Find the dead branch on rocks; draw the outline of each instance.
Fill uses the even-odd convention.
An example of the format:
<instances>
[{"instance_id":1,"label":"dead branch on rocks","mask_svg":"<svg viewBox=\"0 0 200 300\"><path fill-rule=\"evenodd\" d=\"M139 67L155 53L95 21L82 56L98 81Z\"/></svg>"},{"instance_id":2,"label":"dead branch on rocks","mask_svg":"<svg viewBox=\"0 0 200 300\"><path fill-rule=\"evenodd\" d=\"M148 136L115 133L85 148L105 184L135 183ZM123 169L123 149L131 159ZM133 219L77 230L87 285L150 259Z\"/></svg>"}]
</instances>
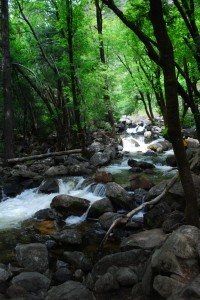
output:
<instances>
[{"instance_id":1,"label":"dead branch on rocks","mask_svg":"<svg viewBox=\"0 0 200 300\"><path fill-rule=\"evenodd\" d=\"M41 159L51 157L65 155L72 154L81 153L82 150L80 149L72 149L74 150L69 150L65 151L55 152L42 154L29 156L16 158L9 159L8 158L7 163L11 163L12 165L12 163L23 162L29 160Z\"/></svg>"},{"instance_id":2,"label":"dead branch on rocks","mask_svg":"<svg viewBox=\"0 0 200 300\"><path fill-rule=\"evenodd\" d=\"M142 204L125 215L123 215L116 219L111 225L103 239L100 245L100 248L104 246L109 235L115 227L125 225L129 220L131 218L137 213L142 210L147 206L151 206L154 205L159 202L162 198L169 190L175 183L179 177L179 173L177 173L166 185L166 186L162 193L155 198L147 202L142 203Z\"/></svg>"}]
</instances>

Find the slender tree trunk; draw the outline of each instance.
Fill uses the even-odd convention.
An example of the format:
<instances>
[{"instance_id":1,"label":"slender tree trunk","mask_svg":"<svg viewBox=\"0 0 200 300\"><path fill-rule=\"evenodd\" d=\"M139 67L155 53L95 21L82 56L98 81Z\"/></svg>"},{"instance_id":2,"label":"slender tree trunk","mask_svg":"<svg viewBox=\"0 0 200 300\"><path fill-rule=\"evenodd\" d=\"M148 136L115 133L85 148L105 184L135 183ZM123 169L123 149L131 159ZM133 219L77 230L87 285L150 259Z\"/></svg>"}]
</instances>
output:
<instances>
[{"instance_id":1,"label":"slender tree trunk","mask_svg":"<svg viewBox=\"0 0 200 300\"><path fill-rule=\"evenodd\" d=\"M99 0L95 0L96 12L97 28L99 40L99 46L100 60L103 65L106 65L106 60L104 48L103 37L102 38L103 32L103 23L102 12L102 8L100 7ZM107 78L105 78L104 92L103 99L108 111L108 119L112 129L112 136L115 137L115 127L114 120L113 111L109 94L109 90L107 82Z\"/></svg>"},{"instance_id":2,"label":"slender tree trunk","mask_svg":"<svg viewBox=\"0 0 200 300\"><path fill-rule=\"evenodd\" d=\"M173 51L173 47L167 32L166 25L163 17L162 4L161 0L150 0L150 18L154 29L154 33L158 44L159 53L164 76L164 81L166 101L168 124L168 131L173 147L178 167L180 179L182 184L185 196L186 206L185 214L187 223L195 226L199 227L199 219L196 194L188 160L187 159L182 139L180 123L179 117L178 102L178 98L177 81L175 71L174 56Z\"/></svg>"},{"instance_id":3,"label":"slender tree trunk","mask_svg":"<svg viewBox=\"0 0 200 300\"><path fill-rule=\"evenodd\" d=\"M1 6L2 28L2 59L3 81L3 85L4 107L4 154L5 160L14 157L14 146L13 125L12 101L11 73L11 59L10 54L9 31L9 25L8 4L8 0L1 0Z\"/></svg>"},{"instance_id":4,"label":"slender tree trunk","mask_svg":"<svg viewBox=\"0 0 200 300\"><path fill-rule=\"evenodd\" d=\"M72 1L70 0L66 0L66 8L67 14L66 18L68 34L67 38L68 40L68 52L70 68L70 73L71 83L73 102L75 121L77 126L78 134L80 138L82 149L84 146L84 137L81 124L80 106L80 102L77 93L76 79L74 61L73 37L73 20Z\"/></svg>"}]
</instances>

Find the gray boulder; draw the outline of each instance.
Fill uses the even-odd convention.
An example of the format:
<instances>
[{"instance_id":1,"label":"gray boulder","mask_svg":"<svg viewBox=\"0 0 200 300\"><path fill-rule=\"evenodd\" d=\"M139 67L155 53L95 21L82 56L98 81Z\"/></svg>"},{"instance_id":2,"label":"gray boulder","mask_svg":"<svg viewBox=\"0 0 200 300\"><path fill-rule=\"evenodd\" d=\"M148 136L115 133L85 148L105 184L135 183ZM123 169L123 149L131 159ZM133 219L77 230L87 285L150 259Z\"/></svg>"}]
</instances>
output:
<instances>
[{"instance_id":1,"label":"gray boulder","mask_svg":"<svg viewBox=\"0 0 200 300\"><path fill-rule=\"evenodd\" d=\"M54 300L52 299L61 300L95 300L95 298L92 292L87 289L84 285L79 282L72 281L68 281L58 286L51 288L48 292L46 298L45 296L45 300Z\"/></svg>"},{"instance_id":2,"label":"gray boulder","mask_svg":"<svg viewBox=\"0 0 200 300\"><path fill-rule=\"evenodd\" d=\"M43 291L44 292L45 292L49 289L50 283L50 279L49 279L45 276L37 272L22 272L22 273L18 275L13 278L12 283L25 289L26 291L31 292L38 294Z\"/></svg>"},{"instance_id":3,"label":"gray boulder","mask_svg":"<svg viewBox=\"0 0 200 300\"><path fill-rule=\"evenodd\" d=\"M114 290L118 290L119 288L119 284L116 279L113 275L109 273L106 273L103 275L96 281L95 286L95 291L98 293L106 293Z\"/></svg>"},{"instance_id":4,"label":"gray boulder","mask_svg":"<svg viewBox=\"0 0 200 300\"><path fill-rule=\"evenodd\" d=\"M134 202L132 198L130 196L127 191L118 184L113 182L109 183L107 183L106 188L106 197L108 197L114 205L115 205L120 208L131 210L134 208Z\"/></svg>"},{"instance_id":5,"label":"gray boulder","mask_svg":"<svg viewBox=\"0 0 200 300\"><path fill-rule=\"evenodd\" d=\"M62 216L65 217L67 217L73 215L80 216L86 211L89 206L90 202L88 200L72 196L68 195L59 195L54 197L50 205L52 209L53 209Z\"/></svg>"},{"instance_id":6,"label":"gray boulder","mask_svg":"<svg viewBox=\"0 0 200 300\"><path fill-rule=\"evenodd\" d=\"M42 182L42 183L39 187L38 191L42 193L50 194L51 193L58 193L59 191L59 185L57 180L53 178L54 179L49 178L51 179L48 179Z\"/></svg>"},{"instance_id":7,"label":"gray boulder","mask_svg":"<svg viewBox=\"0 0 200 300\"><path fill-rule=\"evenodd\" d=\"M20 266L24 267L26 270L30 271L34 271L43 273L44 272L48 269L49 265L48 260L48 253L47 249L45 245L40 243L31 243L33 244L21 245L17 245L15 249L16 249L16 257L18 262Z\"/></svg>"},{"instance_id":8,"label":"gray boulder","mask_svg":"<svg viewBox=\"0 0 200 300\"><path fill-rule=\"evenodd\" d=\"M88 213L88 218L97 218L103 214L107 212L113 212L114 210L113 206L111 202L108 198L104 198L94 202L91 206Z\"/></svg>"},{"instance_id":9,"label":"gray boulder","mask_svg":"<svg viewBox=\"0 0 200 300\"><path fill-rule=\"evenodd\" d=\"M99 217L99 222L101 226L104 230L108 230L114 221L120 217L121 215L117 213L111 212L107 212L105 213Z\"/></svg>"},{"instance_id":10,"label":"gray boulder","mask_svg":"<svg viewBox=\"0 0 200 300\"><path fill-rule=\"evenodd\" d=\"M146 230L146 231L130 235L128 238L124 238L120 246L122 249L127 251L128 250L139 248L150 250L158 247L164 242L167 236L167 235L163 233L162 229L156 228L158 229Z\"/></svg>"},{"instance_id":11,"label":"gray boulder","mask_svg":"<svg viewBox=\"0 0 200 300\"><path fill-rule=\"evenodd\" d=\"M116 278L118 282L121 286L128 286L133 285L138 282L138 278L137 275L131 268L127 267L121 267L116 273Z\"/></svg>"}]
</instances>

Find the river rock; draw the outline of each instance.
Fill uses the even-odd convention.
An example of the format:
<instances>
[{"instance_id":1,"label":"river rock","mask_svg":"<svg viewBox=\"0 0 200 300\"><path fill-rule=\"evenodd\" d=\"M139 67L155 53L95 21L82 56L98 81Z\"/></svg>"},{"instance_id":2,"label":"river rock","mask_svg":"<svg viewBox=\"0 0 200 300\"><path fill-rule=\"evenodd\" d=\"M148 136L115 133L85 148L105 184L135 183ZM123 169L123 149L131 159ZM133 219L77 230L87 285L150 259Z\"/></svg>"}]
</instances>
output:
<instances>
[{"instance_id":1,"label":"river rock","mask_svg":"<svg viewBox=\"0 0 200 300\"><path fill-rule=\"evenodd\" d=\"M112 182L112 174L108 172L104 171L97 171L95 174L94 179L96 182L101 183L105 183Z\"/></svg>"},{"instance_id":2,"label":"river rock","mask_svg":"<svg viewBox=\"0 0 200 300\"><path fill-rule=\"evenodd\" d=\"M161 227L164 221L167 220L168 217L171 212L171 209L169 205L168 204L164 202L160 202L147 212L144 213L144 225L151 229L159 227Z\"/></svg>"},{"instance_id":3,"label":"river rock","mask_svg":"<svg viewBox=\"0 0 200 300\"><path fill-rule=\"evenodd\" d=\"M95 281L101 276L108 272L109 268L115 266L119 268L122 267L130 267L130 266L134 267L136 274L138 269L141 264L145 263L149 256L150 252L147 250L140 249L137 249L133 250L112 254L105 256L98 261L94 266L92 270L92 275Z\"/></svg>"},{"instance_id":4,"label":"river rock","mask_svg":"<svg viewBox=\"0 0 200 300\"><path fill-rule=\"evenodd\" d=\"M177 289L173 288L171 296L166 300L196 300L200 299L200 276L199 274L196 278L184 286L182 289L178 286L178 288Z\"/></svg>"},{"instance_id":5,"label":"river rock","mask_svg":"<svg viewBox=\"0 0 200 300\"><path fill-rule=\"evenodd\" d=\"M147 191L145 189L139 188L137 189L135 189L134 192L133 196L136 203L139 204L139 205L143 203L145 198L147 194Z\"/></svg>"},{"instance_id":6,"label":"river rock","mask_svg":"<svg viewBox=\"0 0 200 300\"><path fill-rule=\"evenodd\" d=\"M128 165L132 167L138 167L144 170L147 169L152 169L156 167L151 163L150 163L143 161L138 161L133 159L129 159L128 161Z\"/></svg>"},{"instance_id":7,"label":"river rock","mask_svg":"<svg viewBox=\"0 0 200 300\"><path fill-rule=\"evenodd\" d=\"M82 236L80 232L78 230L74 229L65 229L56 234L52 235L52 238L56 240L56 241L66 245L81 245L82 243Z\"/></svg>"},{"instance_id":8,"label":"river rock","mask_svg":"<svg viewBox=\"0 0 200 300\"><path fill-rule=\"evenodd\" d=\"M64 267L60 267L53 273L53 277L51 278L56 282L56 286L58 284L61 284L69 280L72 280L73 275L71 270L67 267L66 266Z\"/></svg>"},{"instance_id":9,"label":"river rock","mask_svg":"<svg viewBox=\"0 0 200 300\"><path fill-rule=\"evenodd\" d=\"M59 191L59 185L57 179L50 179L52 178L48 179L42 182L42 183L39 187L38 191L42 193L50 194L51 193L58 193Z\"/></svg>"},{"instance_id":10,"label":"river rock","mask_svg":"<svg viewBox=\"0 0 200 300\"><path fill-rule=\"evenodd\" d=\"M6 281L11 275L10 271L9 273L5 268L0 267L0 282Z\"/></svg>"},{"instance_id":11,"label":"river rock","mask_svg":"<svg viewBox=\"0 0 200 300\"><path fill-rule=\"evenodd\" d=\"M48 269L49 265L48 260L48 253L47 249L45 245L40 243L31 243L33 244L21 245L17 245L15 249L16 251L16 257L18 262L20 266L24 267L26 270L30 271L34 271L43 273L44 272Z\"/></svg>"},{"instance_id":12,"label":"river rock","mask_svg":"<svg viewBox=\"0 0 200 300\"><path fill-rule=\"evenodd\" d=\"M153 288L164 298L166 299L167 298L172 294L174 290L179 290L185 286L184 284L174 279L167 276L165 276L157 275L154 280L153 284Z\"/></svg>"},{"instance_id":13,"label":"river rock","mask_svg":"<svg viewBox=\"0 0 200 300\"><path fill-rule=\"evenodd\" d=\"M193 280L198 276L200 272L200 268L198 262L199 257L198 248L199 243L200 239L200 230L193 226L185 225L172 232L161 247L154 252L151 259L151 267L153 270L152 274L154 274L154 287L161 296L168 299L178 299L180 297L174 298L177 293L180 295L182 291L185 291L187 285ZM190 297L190 291L188 294L188 298L180 298L181 299L195 299ZM180 277L181 281L184 285L183 290L180 284ZM160 274L166 274L162 277L159 277ZM170 289L167 288L171 285Z\"/></svg>"},{"instance_id":14,"label":"river rock","mask_svg":"<svg viewBox=\"0 0 200 300\"><path fill-rule=\"evenodd\" d=\"M87 147L86 151L90 154L90 158L94 153L99 152L103 152L105 148L104 144L100 142L94 141L89 147Z\"/></svg>"},{"instance_id":15,"label":"river rock","mask_svg":"<svg viewBox=\"0 0 200 300\"><path fill-rule=\"evenodd\" d=\"M49 279L45 276L37 272L22 272L22 273L18 275L13 278L12 283L23 288L28 292L31 292L36 294L41 295L41 293L47 293L45 292L49 289L50 283L50 279Z\"/></svg>"},{"instance_id":16,"label":"river rock","mask_svg":"<svg viewBox=\"0 0 200 300\"><path fill-rule=\"evenodd\" d=\"M113 212L114 210L113 206L111 202L108 198L105 197L105 198L95 201L91 206L88 212L87 218L97 218L104 214L104 213L109 212Z\"/></svg>"},{"instance_id":17,"label":"river rock","mask_svg":"<svg viewBox=\"0 0 200 300\"><path fill-rule=\"evenodd\" d=\"M88 200L80 198L74 196L66 195L59 195L54 197L50 205L52 209L53 209L62 216L65 217L71 216L72 215L81 216L88 208L90 203Z\"/></svg>"},{"instance_id":18,"label":"river rock","mask_svg":"<svg viewBox=\"0 0 200 300\"><path fill-rule=\"evenodd\" d=\"M118 290L119 288L119 284L116 279L113 275L109 273L106 273L103 275L98 279L97 280L95 284L95 291L98 293L106 293L111 291Z\"/></svg>"},{"instance_id":19,"label":"river rock","mask_svg":"<svg viewBox=\"0 0 200 300\"><path fill-rule=\"evenodd\" d=\"M46 209L42 209L38 211L34 214L34 218L41 220L54 220L56 219L56 215L54 211L52 210L54 209L47 208Z\"/></svg>"},{"instance_id":20,"label":"river rock","mask_svg":"<svg viewBox=\"0 0 200 300\"><path fill-rule=\"evenodd\" d=\"M174 155L170 155L168 156L167 156L166 160L166 164L167 166L176 167L177 165L176 160Z\"/></svg>"},{"instance_id":21,"label":"river rock","mask_svg":"<svg viewBox=\"0 0 200 300\"><path fill-rule=\"evenodd\" d=\"M165 140L157 142L153 143L150 143L152 144L148 146L148 149L155 151L156 152L160 152L158 153L165 151L171 150L172 149L172 145L169 141Z\"/></svg>"},{"instance_id":22,"label":"river rock","mask_svg":"<svg viewBox=\"0 0 200 300\"><path fill-rule=\"evenodd\" d=\"M121 286L127 286L132 285L138 282L138 277L137 275L131 268L127 267L120 267L116 273L116 279L120 285Z\"/></svg>"},{"instance_id":23,"label":"river rock","mask_svg":"<svg viewBox=\"0 0 200 300\"><path fill-rule=\"evenodd\" d=\"M122 188L119 184L112 182L113 183L108 183L106 186L106 196L110 199L113 204L114 205L120 208L127 209L129 210L134 208L134 202L126 190Z\"/></svg>"},{"instance_id":24,"label":"river rock","mask_svg":"<svg viewBox=\"0 0 200 300\"><path fill-rule=\"evenodd\" d=\"M134 174L130 176L129 177L130 186L131 190L140 189L138 188L148 190L154 186L153 182L147 178L143 176L136 174Z\"/></svg>"},{"instance_id":25,"label":"river rock","mask_svg":"<svg viewBox=\"0 0 200 300\"><path fill-rule=\"evenodd\" d=\"M90 259L82 252L77 251L69 252L65 251L63 255L64 260L68 263L76 267L76 269L80 269L84 271L84 272L88 272L92 270L92 263Z\"/></svg>"},{"instance_id":26,"label":"river rock","mask_svg":"<svg viewBox=\"0 0 200 300\"><path fill-rule=\"evenodd\" d=\"M46 298L45 296L45 300L54 300L52 299L61 300L80 300L78 299L85 300L95 300L95 298L92 292L87 289L84 285L79 282L72 281L68 281L56 287L52 287L48 292Z\"/></svg>"},{"instance_id":27,"label":"river rock","mask_svg":"<svg viewBox=\"0 0 200 300\"><path fill-rule=\"evenodd\" d=\"M104 150L103 152L97 152L91 157L90 162L94 167L107 165L111 160L111 154L113 154L109 151Z\"/></svg>"},{"instance_id":28,"label":"river rock","mask_svg":"<svg viewBox=\"0 0 200 300\"><path fill-rule=\"evenodd\" d=\"M139 233L133 234L128 237L123 239L120 246L125 251L138 248L149 250L159 247L165 240L167 236L164 233L162 229L158 228L150 230L148 230Z\"/></svg>"},{"instance_id":29,"label":"river rock","mask_svg":"<svg viewBox=\"0 0 200 300\"><path fill-rule=\"evenodd\" d=\"M99 217L99 222L101 226L104 230L108 230L114 221L120 217L121 215L117 213L111 212L107 212L105 213Z\"/></svg>"}]
</instances>

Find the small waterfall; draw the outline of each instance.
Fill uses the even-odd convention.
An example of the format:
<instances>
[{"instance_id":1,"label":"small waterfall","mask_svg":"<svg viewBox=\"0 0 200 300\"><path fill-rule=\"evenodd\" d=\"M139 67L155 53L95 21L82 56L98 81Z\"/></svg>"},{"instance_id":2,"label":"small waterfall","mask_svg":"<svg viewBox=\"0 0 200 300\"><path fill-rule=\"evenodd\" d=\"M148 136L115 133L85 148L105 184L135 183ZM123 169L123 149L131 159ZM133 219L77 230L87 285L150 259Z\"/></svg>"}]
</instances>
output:
<instances>
[{"instance_id":1,"label":"small waterfall","mask_svg":"<svg viewBox=\"0 0 200 300\"><path fill-rule=\"evenodd\" d=\"M95 188L93 193L95 193L93 194L100 197L104 197L105 195L106 188L105 185L106 184L98 183Z\"/></svg>"}]
</instances>

